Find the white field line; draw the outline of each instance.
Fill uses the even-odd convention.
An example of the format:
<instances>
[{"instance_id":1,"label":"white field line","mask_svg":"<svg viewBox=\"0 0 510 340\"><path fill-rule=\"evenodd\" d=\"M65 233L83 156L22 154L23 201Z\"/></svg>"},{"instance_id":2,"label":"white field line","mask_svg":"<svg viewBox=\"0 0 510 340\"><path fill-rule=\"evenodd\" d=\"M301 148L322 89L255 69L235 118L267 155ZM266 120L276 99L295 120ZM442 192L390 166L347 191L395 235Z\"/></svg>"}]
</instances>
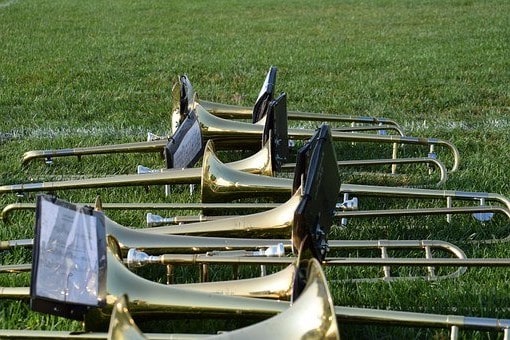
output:
<instances>
[{"instance_id":1,"label":"white field line","mask_svg":"<svg viewBox=\"0 0 510 340\"><path fill-rule=\"evenodd\" d=\"M459 121L440 121L436 120L410 121L406 121L400 124L408 135L414 134L415 135L420 132L434 130L445 131L447 132L457 130L467 131L484 130L488 130L492 131L497 130L508 130L510 127L510 119L504 118L497 119L490 119L473 122Z\"/></svg>"},{"instance_id":2,"label":"white field line","mask_svg":"<svg viewBox=\"0 0 510 340\"><path fill-rule=\"evenodd\" d=\"M463 121L435 120L407 121L397 121L403 129L407 136L417 136L430 131L442 131L449 132L457 130L468 131L488 130L492 131L499 130L510 130L510 118L500 118L496 119L489 119L472 122ZM297 128L315 129L320 123L314 121L306 122L293 122L289 122L289 127Z\"/></svg>"},{"instance_id":3,"label":"white field line","mask_svg":"<svg viewBox=\"0 0 510 340\"><path fill-rule=\"evenodd\" d=\"M18 0L8 0L4 2L0 2L0 8L5 8L10 6L18 2Z\"/></svg>"},{"instance_id":4,"label":"white field line","mask_svg":"<svg viewBox=\"0 0 510 340\"><path fill-rule=\"evenodd\" d=\"M66 127L52 128L47 127L25 128L14 129L9 131L0 131L0 142L15 139L38 139L76 137L111 137L111 139L137 136L137 140L145 140L149 131L143 127L138 127L116 128L105 126L85 128L70 128ZM492 131L499 130L510 130L510 119L503 118L499 119L491 119L474 122L425 120L421 121L408 121L400 122L406 134L410 136L418 136L431 130L448 132L456 130L469 131L488 130ZM314 128L318 126L318 122L303 122L296 124L298 122L291 122L290 126L294 127L298 126L302 128ZM164 135L167 133L163 132L158 134Z\"/></svg>"},{"instance_id":5,"label":"white field line","mask_svg":"<svg viewBox=\"0 0 510 340\"><path fill-rule=\"evenodd\" d=\"M69 127L51 128L40 127L36 128L25 128L15 129L4 132L0 131L0 141L4 140L21 139L39 139L75 137L105 137L120 138L136 136L136 139L145 140L148 132L144 127L131 127L119 129L102 125L101 127L85 128L67 128Z\"/></svg>"}]
</instances>

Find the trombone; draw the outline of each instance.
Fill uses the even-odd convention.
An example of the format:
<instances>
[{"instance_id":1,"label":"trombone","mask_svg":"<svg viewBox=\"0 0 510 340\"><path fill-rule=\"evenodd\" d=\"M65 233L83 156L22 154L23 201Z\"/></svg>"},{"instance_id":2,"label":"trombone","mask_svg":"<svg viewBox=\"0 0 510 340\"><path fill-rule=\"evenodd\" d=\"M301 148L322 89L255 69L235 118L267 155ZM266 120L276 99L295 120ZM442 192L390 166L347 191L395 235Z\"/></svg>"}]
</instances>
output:
<instances>
[{"instance_id":1,"label":"trombone","mask_svg":"<svg viewBox=\"0 0 510 340\"><path fill-rule=\"evenodd\" d=\"M106 232L118 238L118 258L127 253L127 263L129 267L136 267L151 263L159 263L167 265L182 264L197 264L224 263L237 264L245 263L272 264L287 264L294 261L290 258L282 257L287 249L293 245L289 240L267 239L269 240L219 238L190 236L162 235L156 236L144 230L135 230L124 227L105 217L104 221ZM439 278L435 274L433 266L504 266L510 264L510 260L504 259L468 259L461 249L447 242L441 241L386 240L370 241L364 241L328 240L327 249L344 250L376 249L381 252L381 259L367 258L326 258L322 261L325 265L362 266L372 265L383 266L383 280L392 280L390 265L428 266L428 272L425 278L429 280L435 280ZM315 216L322 216L328 214L329 209L323 205L319 211L311 209L311 215L305 224L299 222L300 218L291 220L294 243L299 236L307 233L306 224L315 223ZM425 254L425 259L399 258L388 257L389 251L395 249L402 249L423 250ZM29 246L33 245L33 240L0 241L0 249L4 250L20 246ZM29 265L0 266L0 272L19 272L29 270ZM455 259L439 258L434 259L432 254L439 251L455 257ZM461 268L456 272L446 277L458 276L464 272L466 268ZM134 248L148 251L153 254L164 254L159 256L150 256ZM206 281L207 271L201 273L201 280ZM315 252L323 259L323 253L318 248ZM327 227L323 224L323 229L322 233L327 232ZM255 251L249 251L245 249L258 249ZM273 227L269 230L278 230Z\"/></svg>"},{"instance_id":2,"label":"trombone","mask_svg":"<svg viewBox=\"0 0 510 340\"><path fill-rule=\"evenodd\" d=\"M108 260L112 265L108 267L108 278L118 278L117 287L111 287L115 284L109 283L108 288L117 291L125 291L117 296L127 294L136 298L141 298L146 312L150 308L160 307L159 313L171 310L187 310L186 306L194 305L193 314L210 311L211 304L222 302L240 301L251 307L263 312L274 313L282 312L289 306L281 301L262 300L255 298L245 298L218 296L209 295L214 302L208 301L208 307L196 305L195 297L206 295L190 292L181 295L187 297L188 301L182 301L181 297L175 296L177 302L167 301L168 294L172 292L171 296L174 297L173 292L178 290L165 289L163 285L152 283L139 277L135 274L130 274L114 255L111 249L115 249L115 240L109 237ZM344 322L395 324L413 327L446 327L451 329L451 338L456 340L460 328L467 328L484 329L504 332L505 339L509 337L510 320L461 316L455 315L442 315L411 312L401 312L363 308L334 306L335 318ZM87 330L102 329L99 320L93 323L86 323ZM138 316L145 312L141 310L139 305L135 306L130 305ZM102 321L108 318L109 312L100 314ZM25 288L25 294L19 294L19 298L26 298L28 293ZM20 334L13 331L0 331L9 334ZM263 301L267 302L264 308L258 304ZM153 303L153 297L158 297L158 303ZM219 308L223 309L231 308L232 304ZM176 303L184 303L184 306L180 305L175 306ZM11 298L15 295L9 296L1 296Z\"/></svg>"},{"instance_id":3,"label":"trombone","mask_svg":"<svg viewBox=\"0 0 510 340\"><path fill-rule=\"evenodd\" d=\"M190 107L194 108L185 117L198 121L200 128L200 133L203 140L214 139L218 146L229 149L236 148L242 145L254 144L264 132L264 126L259 124L252 124L224 119L211 114L199 104L193 102ZM133 152L163 152L169 140L166 138L156 140L103 146L51 150L35 150L26 152L23 157L23 163L25 164L36 158L44 158L50 162L54 157L71 156L76 156L80 158L85 155ZM403 136L365 134L353 132L332 131L332 138L336 141L344 141L370 143L377 143L406 144L428 146L432 149L436 146L449 148L453 156L452 164L450 171L455 172L458 168L460 156L457 148L451 142L435 138L422 138ZM288 138L298 140L305 140L313 136L313 131L308 129L288 129ZM393 158L397 158L396 151L393 151ZM279 110L284 111L286 117L286 107Z\"/></svg>"},{"instance_id":4,"label":"trombone","mask_svg":"<svg viewBox=\"0 0 510 340\"><path fill-rule=\"evenodd\" d=\"M217 116L227 119L249 119L255 124L264 116L260 113L268 99L272 99L274 92L276 80L277 68L271 65L267 74L257 99L253 108L241 106L218 103L197 99L202 106L208 111ZM404 135L403 130L399 124L393 120L387 118L365 117L354 117L339 115L324 114L293 111L288 111L288 120L299 120L323 122L343 122L365 124L378 126L378 131L382 129L382 125L389 126L398 131L400 135ZM192 86L187 76L180 76L178 82L174 86L172 91L173 99L173 107L174 113L178 108L183 114L188 106L189 99L195 98L195 94Z\"/></svg>"},{"instance_id":5,"label":"trombone","mask_svg":"<svg viewBox=\"0 0 510 340\"><path fill-rule=\"evenodd\" d=\"M271 152L270 143L266 142L266 147L248 159L226 164L222 163L215 155L211 140L205 147L202 168L194 168L178 170L174 169L156 173L150 173L138 175L122 175L107 177L100 179L88 179L54 182L32 183L25 184L0 186L0 193L40 191L51 191L61 189L95 188L96 187L165 184L200 183L203 205L192 205L197 208L207 208L217 203L239 198L265 195L285 197L290 193L293 183L290 179L255 175L250 173L267 173L271 171L272 161L267 160ZM344 202L348 201L351 196L382 196L402 198L441 199L446 199L446 208L399 209L364 211L339 211L335 214L342 220L342 224L346 224L345 218L401 215L446 214L449 221L452 214L467 213L479 213L490 214L495 212L504 214L510 217L510 201L500 194L479 192L466 192L454 190L436 190L348 184L341 184L339 193L344 196ZM474 207L453 207L453 200L477 201L481 205ZM114 208L137 208L138 204L117 204ZM489 201L499 203L503 207L486 205ZM10 207L6 207L7 211L22 206L15 205ZM262 204L258 207L275 207L275 205ZM258 204L252 204L250 208L256 208ZM238 170L250 171L246 174ZM180 207L174 204L168 207ZM235 202L231 207L238 207ZM147 206L141 205L142 209Z\"/></svg>"},{"instance_id":6,"label":"trombone","mask_svg":"<svg viewBox=\"0 0 510 340\"><path fill-rule=\"evenodd\" d=\"M380 257L336 257L328 256L321 263L325 266L340 266L344 267L361 266L371 266L382 267L382 277L375 278L345 279L350 282L363 282L380 280L389 281L405 279L423 279L430 281L458 277L467 271L467 267L482 266L510 266L510 259L498 258L468 258L462 249L455 245L445 241L431 240L328 240L329 249L335 251L354 251L367 250L380 252ZM213 264L226 264L233 265L235 270L240 265L261 265L261 275L264 280L253 279L252 287L273 287L277 285L278 289L266 289L262 292L256 293L252 290L248 290L249 293L242 293L239 285L237 289L227 288L227 284L211 283L207 285L196 285L201 290L214 291L218 292L222 289L230 294L248 296L270 297L282 299L289 298L286 287L290 285L288 275L284 273L291 269L285 269L275 274L265 275L265 265L291 265L297 261L295 257L286 256L285 250L291 247L290 240L283 240L278 244L255 250L240 249L236 250L211 250L205 253L176 253L170 245L167 249L168 253L157 255L150 255L136 248L130 248L127 252L124 262L131 270L151 264L157 264L167 266L167 284L173 283L172 272L174 265L200 265L200 273L199 282L208 282L207 266ZM397 266L421 266L426 267L426 276L398 276L392 275L391 268ZM0 273L16 273L31 271L31 264L0 265ZM389 256L389 252L396 250L422 251L424 257L399 257ZM435 270L437 266L459 267L453 272L446 275L437 275ZM118 257L123 258L124 249L119 247ZM437 257L438 252L447 257ZM194 287L187 283L187 287ZM237 272L234 277L238 278ZM205 237L204 243L208 241Z\"/></svg>"},{"instance_id":7,"label":"trombone","mask_svg":"<svg viewBox=\"0 0 510 340\"><path fill-rule=\"evenodd\" d=\"M290 278L291 284L290 290L294 290L292 305L285 304L274 301L268 301L268 306L278 306L282 304L288 307L276 316L248 327L228 332L228 338L253 335L259 337L269 331L272 335L277 334L279 338L287 338L291 339L312 333L320 339L338 339L338 329L332 299L329 292L324 274L318 262L312 258L301 263L300 267L305 267L306 277L304 288L299 289L291 282L300 280L293 274L297 269L292 266L284 274ZM122 301L120 311L133 310L137 309L136 305L127 303L121 299L125 294L118 298L111 311L109 331L109 336L119 336L123 334L131 334L132 329L126 327L135 324L129 316L130 321L126 324L118 324L123 319L118 317L119 309L118 300ZM257 301L267 301L255 297L245 298L223 296L219 293L211 293L210 299L230 301L242 300L250 306L257 306ZM175 291L182 290L183 295L190 297L209 296L204 293L198 295L192 290L188 290L183 286ZM125 274L130 273L118 265L118 261L109 257L115 269L110 271L117 273ZM307 322L297 328L294 320L307 316ZM234 288L239 285L243 285L242 280L223 283ZM24 332L6 331L10 334L32 335L32 332ZM280 312L279 307L263 307L269 310L273 309L275 314ZM284 324L295 325L292 327L280 327ZM148 281L141 281L144 285L149 286ZM140 294L131 292L130 296L136 296ZM150 284L154 288L163 286ZM137 334L141 334L138 328L135 328ZM63 333L45 333L59 335ZM223 338L222 334L215 337ZM113 274L107 274L110 279ZM152 306L143 306L148 309ZM112 247L109 247L109 254Z\"/></svg>"},{"instance_id":8,"label":"trombone","mask_svg":"<svg viewBox=\"0 0 510 340\"><path fill-rule=\"evenodd\" d=\"M108 284L108 290L113 289L117 292L121 291L135 297L137 301L142 301L146 303L135 305L136 314L146 315L148 308L156 308L161 313L168 313L168 309L173 309L176 303L183 303L184 306L180 305L175 308L181 311L186 310L191 303L195 308L193 313L204 313L211 310L211 301L208 306L197 306L194 298L198 296L205 297L205 295L196 293L180 294L183 296L190 297L191 301L182 301L181 297L168 302L165 297L174 298L173 294L167 295L176 290L165 290L161 285L147 281L128 271L121 263L116 254L120 254L122 250L113 237L108 237L108 275L118 280ZM429 327L434 326L451 327L454 332L459 327L472 327L484 329L503 330L509 328L509 321L485 318L467 318L459 316L444 316L429 314L384 311L346 307L335 307L335 313L339 319L357 320L363 322L372 322L376 321L383 322L396 321L400 324L410 325L424 324ZM250 300L242 300L247 306L255 308L262 313L273 311L281 307L281 303L264 305L267 307L260 307L258 299ZM214 298L211 296L214 305L241 300L234 299ZM101 314L101 319L95 319L96 323L88 324L89 329L97 326L100 330L99 322L108 318L109 312L105 314ZM14 294L4 296L9 297L24 297L18 292L18 296ZM233 305L218 307L223 311ZM6 288L2 292L7 293ZM216 310L215 313L223 313ZM158 302L153 302L155 298ZM115 285L116 288L110 288Z\"/></svg>"}]
</instances>

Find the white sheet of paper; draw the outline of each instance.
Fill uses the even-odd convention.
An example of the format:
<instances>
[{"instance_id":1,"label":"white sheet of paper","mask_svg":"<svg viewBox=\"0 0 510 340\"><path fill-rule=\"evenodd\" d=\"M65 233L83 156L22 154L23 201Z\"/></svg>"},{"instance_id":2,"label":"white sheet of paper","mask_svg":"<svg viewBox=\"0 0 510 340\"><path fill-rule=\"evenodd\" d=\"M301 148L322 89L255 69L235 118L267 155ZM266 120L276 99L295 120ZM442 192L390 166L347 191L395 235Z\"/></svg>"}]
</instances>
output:
<instances>
[{"instance_id":1,"label":"white sheet of paper","mask_svg":"<svg viewBox=\"0 0 510 340\"><path fill-rule=\"evenodd\" d=\"M98 305L98 273L97 222L97 218L91 215L63 207L46 200L41 200L40 218L41 224L40 237L39 258L36 287L36 292L38 296L50 298L60 301L90 305Z\"/></svg>"}]
</instances>

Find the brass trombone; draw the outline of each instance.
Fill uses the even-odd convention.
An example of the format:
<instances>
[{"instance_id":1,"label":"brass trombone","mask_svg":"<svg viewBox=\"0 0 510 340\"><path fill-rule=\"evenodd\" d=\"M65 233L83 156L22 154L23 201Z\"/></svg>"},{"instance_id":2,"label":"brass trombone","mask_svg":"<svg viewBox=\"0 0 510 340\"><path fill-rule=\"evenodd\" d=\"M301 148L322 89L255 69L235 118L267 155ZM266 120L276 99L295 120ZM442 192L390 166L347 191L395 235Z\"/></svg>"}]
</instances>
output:
<instances>
[{"instance_id":1,"label":"brass trombone","mask_svg":"<svg viewBox=\"0 0 510 340\"><path fill-rule=\"evenodd\" d=\"M172 88L172 97L173 101L172 116L172 131L174 132L188 112L192 111L194 102L198 102L208 111L216 116L226 119L241 119L250 120L255 124L262 124L266 118L265 111L269 103L274 99L277 68L271 66L267 74L257 99L253 108L238 106L234 105L222 104L199 100L189 79L186 75L180 76ZM332 123L339 122L350 122L351 126L336 127L332 130L353 132L366 131L378 131L378 133L386 133L386 129L396 131L399 135L404 136L403 130L399 124L392 120L385 118L361 117L348 117L340 115L333 115L290 111L288 114L288 120L297 120ZM354 124L366 124L361 126L354 126Z\"/></svg>"},{"instance_id":2,"label":"brass trombone","mask_svg":"<svg viewBox=\"0 0 510 340\"><path fill-rule=\"evenodd\" d=\"M341 223L346 225L346 218L365 217L446 214L448 220L455 214L468 214L481 213L488 214L499 213L510 217L510 204L507 198L499 194L479 192L466 192L451 190L438 190L345 184L341 184L339 193L344 196L344 202L348 201L351 196L382 196L406 198L435 199L446 199L446 207L442 208L399 209L377 210L356 210L350 211L339 208L335 214L338 219L342 219ZM276 178L247 174L234 170L220 162L214 155L209 142L204 157L204 173L201 177L202 204L134 204L126 203L110 204L113 209L128 209L145 208L149 206L175 208L208 208L225 207L236 208L241 207L285 210L284 207L266 203L262 204L234 203L227 205L218 202L242 197L279 194L281 198L289 195L292 187L292 180L284 178ZM145 185L159 183L188 183L196 180L189 173L198 173L197 168L178 170L155 174L111 176L112 178L80 180L21 185L4 186L0 187L0 193L10 192L31 191L86 188L108 185L116 186L127 185ZM224 230L230 228L222 220L206 224L200 224L200 232L214 232L213 225L223 225ZM453 200L463 200L479 202L478 206L464 207L453 207ZM191 232L190 225L163 229L173 233L182 233ZM3 215L13 209L28 206L18 203L5 208ZM176 178L170 177L174 173L187 174ZM198 221L207 221L211 218L198 217ZM254 221L260 221L261 214L254 216ZM165 182L160 181L166 175L171 178ZM501 205L487 205L490 201ZM191 217L187 221L194 221Z\"/></svg>"},{"instance_id":3,"label":"brass trombone","mask_svg":"<svg viewBox=\"0 0 510 340\"><path fill-rule=\"evenodd\" d=\"M113 283L108 284L108 289L114 289L120 296L126 293L143 302L146 314L149 309L157 308L161 314L176 309L182 312L188 309L193 305L193 313L211 311L212 305L217 305L220 301L226 304L219 307L223 312L238 305L233 301L240 301L255 309L251 313L276 313L284 311L288 305L280 301L273 302L268 300L250 299L222 296L209 299L207 308L204 306L205 301L201 303L202 307L198 307L195 298L206 295L190 292L181 295L189 299L185 303L181 297L174 296L173 292L181 290L165 289L163 285L158 284L147 281L127 271L114 255L115 251L115 242L110 237L109 241L108 260L112 265L108 267L108 277L118 279ZM337 319L346 322L396 324L414 327L420 326L429 327L450 327L454 340L458 335L459 328L471 328L503 331L506 338L509 334L510 320L459 316L453 315L443 315L393 311L350 307L335 306L334 310ZM96 323L87 323L88 329L101 329L96 319ZM138 314L143 315L142 306L129 306ZM100 315L103 318L108 318L110 311ZM24 294L19 294L20 298L27 297L27 290ZM172 301L168 301L167 297L176 298ZM260 305L261 301L265 301L265 306ZM153 303L154 298L158 298L158 302ZM177 302L184 305L174 306ZM110 287L116 282L117 287ZM237 313L241 312L237 308Z\"/></svg>"},{"instance_id":4,"label":"brass trombone","mask_svg":"<svg viewBox=\"0 0 510 340\"><path fill-rule=\"evenodd\" d=\"M224 148L234 148L247 144L256 144L264 130L264 126L257 124L251 124L223 119L213 115L203 108L200 104L192 103L193 111L186 116L199 121L200 131L203 140L214 139L218 146ZM51 159L55 157L70 156L76 156L80 157L84 155L130 152L162 152L169 141L165 138L159 140L102 146L55 150L38 150L26 152L23 157L24 164L36 158L42 158ZM332 131L332 138L336 141L341 141L408 144L428 146L432 148L439 146L449 148L453 156L452 164L450 171L456 171L459 165L460 155L456 147L450 142L435 138L422 138L403 136L377 135L337 131ZM306 129L288 129L288 139L305 140L313 136L313 131ZM393 158L398 158L394 151Z\"/></svg>"},{"instance_id":5,"label":"brass trombone","mask_svg":"<svg viewBox=\"0 0 510 340\"><path fill-rule=\"evenodd\" d=\"M496 258L468 258L461 248L448 242L436 240L328 240L329 249L335 252L345 250L349 251L374 250L380 252L380 257L326 257L322 264L326 266L373 266L382 267L382 276L377 278L346 279L346 281L361 282L380 280L388 281L406 279L424 279L429 281L457 277L463 274L469 266L510 266L510 259ZM285 249L291 249L291 244L289 240L284 240L276 245L253 250L240 249L236 250L212 250L205 253L179 254L170 246L167 248L168 254L150 255L135 248L129 248L124 262L131 270L150 264L158 264L167 266L186 265L230 264L236 266L241 264L273 265L291 265L296 262L296 258L286 256ZM266 276L262 272L264 279L248 279L249 284L231 283L237 285L235 289L224 283L211 283L194 285L188 284L183 288L198 289L203 291L227 293L233 295L268 297L283 299L289 298L291 276L285 273L293 270L288 268L282 271ZM391 268L397 266L421 266L426 267L426 276L396 276L391 274ZM16 273L30 271L32 264L0 265L0 273ZM391 250L400 250L421 251L425 254L422 258L398 257L388 256ZM435 271L435 266L446 266L459 267L450 274L438 276ZM207 272L201 271L199 280L203 283L208 280ZM243 287L263 287L267 288L262 292L256 292L256 288L249 288L243 292ZM119 246L119 252L118 257L121 258L126 251ZM437 257L438 252L449 257ZM172 280L170 276L166 282L171 284ZM207 242L208 238L204 238L203 243ZM263 244L262 240L258 241Z\"/></svg>"},{"instance_id":6,"label":"brass trombone","mask_svg":"<svg viewBox=\"0 0 510 340\"><path fill-rule=\"evenodd\" d=\"M312 334L318 338L325 339L338 339L338 328L334 311L334 306L327 286L327 282L319 264L315 259L307 260L306 280L304 288L293 298L295 299L288 309L284 310L279 314L271 318L253 325L226 333L229 338L245 337L250 335L259 337L266 334L276 335L280 338L290 339ZM141 331L134 325L134 321L131 316L125 314L128 308L133 309L133 304L127 304L121 295L113 306L110 319L109 336L115 338L129 334L142 335ZM299 326L295 325L291 328L281 326L285 324L296 324L293 320L307 316L307 322ZM295 268L289 266L290 270L286 275L291 277L291 281L294 281ZM28 332L18 332L12 331L7 334L22 334L28 336L34 333ZM230 286L242 285L241 281L232 281ZM251 304L258 299L253 297L244 302ZM183 290L182 294L191 296L193 291L187 292ZM221 339L225 334L211 337ZM58 335L63 333L45 333ZM223 300L219 294L219 300ZM120 311L121 316L117 315ZM117 267L116 261L114 267Z\"/></svg>"},{"instance_id":7,"label":"brass trombone","mask_svg":"<svg viewBox=\"0 0 510 340\"><path fill-rule=\"evenodd\" d=\"M259 249L268 247L289 248L292 244L288 240L276 240L234 239L190 236L160 235L154 235L146 230L135 230L123 227L105 217L106 232L118 238L119 242L119 251L127 255L127 265L134 266L149 263L175 264L242 263L287 264L293 260L288 258L276 257L266 258L255 256L253 252L248 252L244 249ZM441 241L390 241L386 240L372 241L346 241L330 240L326 246L330 249L377 249L381 251L381 259L365 258L326 258L323 264L347 266L372 265L383 266L384 280L392 280L390 265L429 266L426 280L438 279L432 267L437 265L448 266L504 266L510 264L507 259L467 259L462 250L449 243ZM425 251L425 259L388 258L389 249L421 249ZM287 229L292 226L294 237L305 234L308 223L299 223L300 219L289 219ZM19 246L32 246L33 240L1 241L0 248L4 250ZM26 265L0 266L0 272L21 272L30 268ZM454 255L457 259L432 259L433 248ZM314 213L309 217L309 221L314 221L316 216L322 216L327 215L329 210L326 205L321 205L318 211L312 206ZM132 248L143 249L153 254L172 253L156 257L135 252ZM274 227L266 227L269 236L273 235L270 230L279 230ZM316 252L322 259L325 254L320 252L321 242ZM454 275L460 275L466 268L460 268ZM270 218L274 224L278 225L281 223ZM198 253L208 251L204 256ZM240 224L249 225L245 220ZM240 233L228 232L236 236ZM276 253L281 256L283 250ZM181 254L192 252L193 255ZM270 216L277 217L279 213Z\"/></svg>"},{"instance_id":8,"label":"brass trombone","mask_svg":"<svg viewBox=\"0 0 510 340\"><path fill-rule=\"evenodd\" d=\"M67 227L60 221L48 221L49 215L54 216L55 209L47 205L54 201L50 198L39 197L40 208L47 207L48 211L40 211L42 217L38 224L36 236L42 246L57 252L63 251L62 255L72 261L83 261L83 254L72 249L81 249L82 245L91 251L98 251L97 257L101 262L106 255L106 262L101 266L105 271L104 294L102 289L91 288L100 308L78 308L83 311L73 315L73 309L64 308L55 313L71 318L80 318L82 313L85 318L85 328L91 330L99 330L103 321L111 312L112 301L125 293L135 298L131 308L134 313L144 315L181 315L186 312L188 316L223 316L235 314L256 317L268 316L282 311L288 306L279 301L269 301L264 299L223 296L188 290L184 291L178 288L166 286L148 281L128 271L121 262L121 249L114 236L107 236L104 256L100 247L95 250L89 243L91 239L73 236L72 247L68 248L65 238L57 242L56 238L62 238L58 230ZM55 298L55 294L61 296L62 290L45 279L40 285L37 277L46 277L41 271L46 270L53 275L55 264L49 260L48 264L43 260L48 252L35 250L34 255L44 268L33 276L30 291L32 305L49 311L47 302L41 301L36 304L34 300L39 296ZM316 227L309 228L310 217L303 216L292 242L299 242L303 250L305 246L308 251L300 250L300 254L316 254L315 245L317 238L314 234ZM90 230L98 233L97 240L98 245L106 240L100 235L106 231L94 223L87 226L81 225L77 228ZM293 280L299 285L293 284L293 299L301 293L301 276L295 276ZM88 273L85 277L79 276L77 280L91 280L101 286L102 279ZM77 209L62 201L59 205L66 211ZM67 303L67 289L63 289L65 294L63 302ZM314 201L305 201L307 207L312 206ZM103 216L92 215L97 221ZM314 213L313 223L317 223L317 217ZM45 289L52 293L48 296ZM71 296L70 302L76 302ZM60 250L55 245L65 248ZM84 282L77 283L80 287ZM314 273L311 268L308 273ZM320 220L325 218L319 215ZM77 230L74 225L72 230ZM80 216L80 221L84 221Z\"/></svg>"},{"instance_id":9,"label":"brass trombone","mask_svg":"<svg viewBox=\"0 0 510 340\"><path fill-rule=\"evenodd\" d=\"M245 119L252 120L254 124L262 118L260 112L267 100L272 98L275 88L277 68L271 65L267 74L255 104L253 108L249 107L219 103L198 99L199 104L203 106L208 111L217 116L227 119ZM354 117L341 115L288 111L288 120L298 120L324 122L341 122L365 124L375 126L379 130L384 129L383 125L391 127L400 133L400 135L404 135L403 130L399 124L393 120L387 118L365 117ZM185 112L189 102L188 98L192 99L196 96L189 80L186 76L179 77L179 82L175 84L172 92L174 104L173 109L175 113L178 108L181 112Z\"/></svg>"},{"instance_id":10,"label":"brass trombone","mask_svg":"<svg viewBox=\"0 0 510 340\"><path fill-rule=\"evenodd\" d=\"M157 184L196 183L200 180L203 203L208 203L200 207L207 207L213 202L226 201L242 197L278 194L281 198L289 195L293 184L291 179L261 176L240 172L234 168L257 172L253 169L271 169L267 156L271 153L270 148L271 143L266 143L267 147L246 161L240 161L225 165L215 156L211 141L205 148L202 169L198 168L175 170L138 175L124 175L107 177L102 179L87 179L57 182L33 183L0 187L0 193L66 189L90 188L108 186L144 185ZM404 209L364 211L340 211L336 214L338 218L367 217L377 216L400 215L445 214L449 220L452 214L465 213L502 213L510 216L510 201L503 196L495 193L473 192L466 192L450 190L436 190L348 184L341 184L340 192L344 197L344 201L348 201L350 196L382 196L408 198L435 199L446 199L446 208ZM453 207L453 200L462 200L477 201L481 205L474 207ZM488 206L487 202L496 202L503 206ZM170 232L178 232L184 228L174 229ZM202 230L207 226L201 225ZM347 223L342 219L342 224ZM129 204L125 207L133 207Z\"/></svg>"},{"instance_id":11,"label":"brass trombone","mask_svg":"<svg viewBox=\"0 0 510 340\"><path fill-rule=\"evenodd\" d=\"M361 321L367 320L371 323L375 320L380 322L389 321L410 325L424 324L428 326L454 326L454 330L460 327L473 327L487 329L503 330L509 328L509 320L504 320L456 317L452 316L447 318L439 315L384 311L344 307L335 307L337 318ZM108 273L117 280L115 291L123 291L131 294L131 289L136 290L133 294L137 300L146 302L136 306L137 312L142 314L147 313L147 308L156 308L162 313L168 313L168 309L173 308L175 302L171 302L167 305L163 306L167 302L165 297L173 298L173 294L168 296L172 290L163 290L162 286L139 278L134 274L130 274L119 261L115 254L120 254L121 250L113 238L109 238L108 263ZM260 307L259 302L254 303L247 301L241 301L250 306L254 306L261 314L277 308L282 304L268 305ZM198 307L195 302L182 302L180 296L175 303L184 303L184 306L176 306L181 311L185 310L191 303L197 309L193 309L195 313L200 312L201 308L210 311L211 304L210 300L208 307ZM189 297L192 301L197 295L191 293L187 294L180 294ZM221 297L221 303L233 302L235 300L227 300ZM214 298L212 304L220 303L218 299ZM219 307L223 311L233 306ZM99 325L88 323L90 328ZM156 297L158 302L152 303ZM108 312L103 316L108 318ZM12 293L9 297L15 297ZM216 310L215 313L223 313ZM20 293L18 297L24 296ZM366 314L367 319L363 318ZM204 297L206 295L198 295Z\"/></svg>"}]
</instances>

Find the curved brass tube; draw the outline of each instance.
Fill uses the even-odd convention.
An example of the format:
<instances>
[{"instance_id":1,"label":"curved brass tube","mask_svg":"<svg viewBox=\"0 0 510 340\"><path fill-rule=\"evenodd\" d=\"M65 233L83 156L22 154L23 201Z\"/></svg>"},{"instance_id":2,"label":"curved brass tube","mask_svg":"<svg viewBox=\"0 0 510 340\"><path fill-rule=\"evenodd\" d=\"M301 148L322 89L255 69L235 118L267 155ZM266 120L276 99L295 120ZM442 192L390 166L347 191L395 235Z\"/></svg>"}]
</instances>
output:
<instances>
[{"instance_id":1,"label":"curved brass tube","mask_svg":"<svg viewBox=\"0 0 510 340\"><path fill-rule=\"evenodd\" d=\"M444 164L440 161L434 158L425 157L421 158L406 158L386 159L356 160L340 161L336 161L339 167L357 166L380 165L386 165L409 164L415 164L422 163L426 164L430 166L435 166L439 170L440 174L440 180L436 184L436 186L441 186L446 182L448 177L447 170ZM295 167L295 163L286 163L281 165L281 170L293 170Z\"/></svg>"}]
</instances>

